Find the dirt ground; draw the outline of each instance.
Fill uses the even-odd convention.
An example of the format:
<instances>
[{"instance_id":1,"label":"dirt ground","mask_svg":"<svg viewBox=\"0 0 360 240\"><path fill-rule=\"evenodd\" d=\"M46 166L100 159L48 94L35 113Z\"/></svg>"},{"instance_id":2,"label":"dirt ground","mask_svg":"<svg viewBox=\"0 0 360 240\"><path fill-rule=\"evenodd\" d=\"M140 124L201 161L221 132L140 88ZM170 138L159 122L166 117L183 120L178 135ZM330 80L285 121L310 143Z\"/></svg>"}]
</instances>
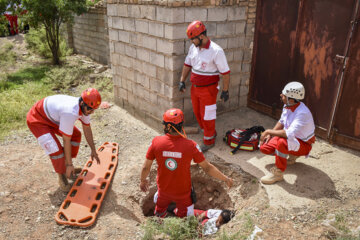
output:
<instances>
[{"instance_id":1,"label":"dirt ground","mask_svg":"<svg viewBox=\"0 0 360 240\"><path fill-rule=\"evenodd\" d=\"M247 108L242 108L237 111L220 115L217 120L217 130L218 134L216 146L205 155L207 159L235 180L234 188L227 190L224 184L208 177L196 165L192 165L192 177L198 197L197 208L229 208L236 211L235 218L221 228L229 235L239 232L241 234L231 239L240 239L242 235L249 236L256 226L262 230L254 239L359 239L360 229L360 153L328 144L320 139L316 142L309 158L300 158L297 164L288 167L284 182L268 186L263 185L257 180L267 172L274 162L273 156L265 156L259 152L239 152L234 155L229 155L229 148L222 141L222 134L227 130L237 127L247 127L255 125L262 125L266 128L271 127L275 124L274 120ZM149 193L142 193L139 188L140 173L147 149L153 137L162 134L135 118L126 111L114 105L110 108L98 110L92 117L92 127L97 148L106 141L119 143L118 165L111 185L102 204L97 220L94 225L88 228L80 228L58 225L53 218L66 196L58 187L56 175L47 156L27 129L15 132L0 143L0 239L142 239L144 232L142 226L153 210L152 197L156 190L155 185L156 170L154 165L150 176L151 184ZM78 156L74 161L75 165L83 166L89 157L90 150L83 138ZM188 137L199 141L202 137L198 134ZM213 240L220 237L213 235Z\"/></svg>"}]
</instances>

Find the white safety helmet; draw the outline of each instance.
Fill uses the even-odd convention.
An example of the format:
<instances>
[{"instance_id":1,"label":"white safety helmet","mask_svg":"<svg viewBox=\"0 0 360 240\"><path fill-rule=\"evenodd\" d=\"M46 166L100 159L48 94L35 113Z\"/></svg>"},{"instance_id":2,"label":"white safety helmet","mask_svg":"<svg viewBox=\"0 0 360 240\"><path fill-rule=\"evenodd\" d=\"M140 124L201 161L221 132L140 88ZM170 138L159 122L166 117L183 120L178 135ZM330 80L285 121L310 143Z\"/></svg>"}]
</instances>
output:
<instances>
[{"instance_id":1,"label":"white safety helmet","mask_svg":"<svg viewBox=\"0 0 360 240\"><path fill-rule=\"evenodd\" d=\"M303 85L299 82L291 82L287 84L282 91L282 94L289 98L294 98L292 99L300 100L304 99L305 94L305 90Z\"/></svg>"}]
</instances>

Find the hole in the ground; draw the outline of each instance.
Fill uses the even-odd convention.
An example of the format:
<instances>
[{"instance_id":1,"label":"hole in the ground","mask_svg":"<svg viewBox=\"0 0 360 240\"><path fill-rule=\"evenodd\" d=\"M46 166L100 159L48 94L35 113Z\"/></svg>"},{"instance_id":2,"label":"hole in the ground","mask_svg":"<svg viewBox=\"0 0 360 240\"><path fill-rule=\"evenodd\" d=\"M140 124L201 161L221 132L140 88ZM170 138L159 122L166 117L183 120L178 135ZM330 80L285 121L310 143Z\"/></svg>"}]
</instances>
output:
<instances>
[{"instance_id":1,"label":"hole in the ground","mask_svg":"<svg viewBox=\"0 0 360 240\"><path fill-rule=\"evenodd\" d=\"M247 199L257 193L259 189L259 185L255 178L239 169L235 171L229 168L228 164L216 163L216 167L227 176L231 176L236 184L234 188L240 185L239 194L237 194L235 198L230 196L227 187L224 183L217 180L207 175L200 167L195 165L191 167L192 182L197 196L197 201L195 204L195 209L200 209L204 210L211 209L233 209L235 202ZM147 195L140 203L144 216L154 216L155 203L153 201L154 194L157 190L156 183L156 170L152 170L150 176L151 182L152 184Z\"/></svg>"}]
</instances>

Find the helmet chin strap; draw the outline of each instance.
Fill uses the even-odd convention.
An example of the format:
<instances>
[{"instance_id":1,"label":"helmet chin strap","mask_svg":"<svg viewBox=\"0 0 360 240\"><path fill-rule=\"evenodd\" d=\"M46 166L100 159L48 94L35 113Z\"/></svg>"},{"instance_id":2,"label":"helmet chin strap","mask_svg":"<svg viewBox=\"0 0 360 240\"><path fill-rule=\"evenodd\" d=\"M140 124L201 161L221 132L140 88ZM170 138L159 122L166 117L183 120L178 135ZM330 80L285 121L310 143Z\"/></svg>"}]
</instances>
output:
<instances>
[{"instance_id":1,"label":"helmet chin strap","mask_svg":"<svg viewBox=\"0 0 360 240\"><path fill-rule=\"evenodd\" d=\"M296 102L292 104L289 104L289 100L288 96L285 95L287 104L285 104L286 107L290 107L296 105Z\"/></svg>"},{"instance_id":2,"label":"helmet chin strap","mask_svg":"<svg viewBox=\"0 0 360 240\"><path fill-rule=\"evenodd\" d=\"M175 127L171 125L172 128L180 135L184 138L187 138L186 132L185 131L183 127L182 126L182 130L184 134L180 133Z\"/></svg>"},{"instance_id":3,"label":"helmet chin strap","mask_svg":"<svg viewBox=\"0 0 360 240\"><path fill-rule=\"evenodd\" d=\"M182 132L185 134L180 133L173 125L169 124L167 124L165 128L165 133L169 133L171 128L173 129L180 135L184 138L188 138L187 137L186 133L183 127L182 128Z\"/></svg>"}]
</instances>

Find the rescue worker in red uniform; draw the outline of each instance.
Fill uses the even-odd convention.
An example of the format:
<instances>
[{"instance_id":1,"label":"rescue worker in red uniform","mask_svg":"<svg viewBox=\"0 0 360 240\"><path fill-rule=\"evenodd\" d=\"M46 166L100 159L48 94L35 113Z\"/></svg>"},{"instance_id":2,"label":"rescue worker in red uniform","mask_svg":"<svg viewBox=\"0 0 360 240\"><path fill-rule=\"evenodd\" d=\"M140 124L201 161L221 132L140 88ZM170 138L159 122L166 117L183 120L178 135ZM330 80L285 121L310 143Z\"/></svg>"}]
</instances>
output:
<instances>
[{"instance_id":1,"label":"rescue worker in red uniform","mask_svg":"<svg viewBox=\"0 0 360 240\"><path fill-rule=\"evenodd\" d=\"M72 158L76 158L79 148L81 140L81 133L78 128L74 126L76 119L81 121L85 137L91 149L91 158L99 164L100 160L97 154L90 125L90 115L98 108L101 103L101 97L98 91L92 87L82 92L81 98L64 95L57 95L49 96L39 101L31 108L27 114L27 124L30 130L37 139L40 145L51 160L55 171L58 175L60 188L64 191L69 191L71 187L66 178L71 178L75 173L75 169L72 162ZM56 136L56 135L63 137L63 147ZM82 170L77 169L78 172Z\"/></svg>"},{"instance_id":2,"label":"rescue worker in red uniform","mask_svg":"<svg viewBox=\"0 0 360 240\"><path fill-rule=\"evenodd\" d=\"M10 33L8 34L13 35L18 34L18 23L17 19L18 19L17 15L4 14L4 16L8 19L10 26Z\"/></svg>"},{"instance_id":3,"label":"rescue worker in red uniform","mask_svg":"<svg viewBox=\"0 0 360 240\"><path fill-rule=\"evenodd\" d=\"M230 79L230 71L225 54L222 48L214 42L209 39L206 34L206 29L204 25L201 21L194 21L187 27L187 36L192 42L185 60L179 85L179 89L181 92L185 92L185 82L191 70L191 75L190 80L192 84L191 91L191 99L194 113L200 128L204 131L203 144L200 145L203 153L215 145L216 132L215 128L216 110L216 101L219 88L218 83L220 79L219 75L222 75L223 87L220 98L225 102L229 99L229 93L228 91Z\"/></svg>"},{"instance_id":4,"label":"rescue worker in red uniform","mask_svg":"<svg viewBox=\"0 0 360 240\"><path fill-rule=\"evenodd\" d=\"M315 141L315 127L313 118L311 113L305 104L300 101L300 100L304 99L305 93L304 86L298 82L289 82L284 88L281 94L280 93L281 100L284 104L282 114L280 119L276 124L273 129L268 129L263 132L260 139L260 149L264 154L275 155L275 167L271 168L269 174L261 178L261 182L265 184L272 184L283 179L283 173L288 165L293 164L299 156L305 156L309 154Z\"/></svg>"},{"instance_id":5,"label":"rescue worker in red uniform","mask_svg":"<svg viewBox=\"0 0 360 240\"><path fill-rule=\"evenodd\" d=\"M192 159L196 163L209 175L220 180L224 181L229 188L233 185L233 180L223 174L213 165L206 160L199 146L192 140L187 139L183 128L184 116L182 110L173 108L166 111L163 116L163 122L165 135L155 137L147 151L146 158L142 170L140 180L140 189L145 192L148 190L148 182L147 178L150 172L153 161L155 158L158 166L157 173L157 184L158 190L155 211L155 215L159 217L166 217L168 205L172 202L176 202L176 209L174 212L178 217L182 217L194 215L194 206L191 197L191 175L190 168Z\"/></svg>"}]
</instances>

